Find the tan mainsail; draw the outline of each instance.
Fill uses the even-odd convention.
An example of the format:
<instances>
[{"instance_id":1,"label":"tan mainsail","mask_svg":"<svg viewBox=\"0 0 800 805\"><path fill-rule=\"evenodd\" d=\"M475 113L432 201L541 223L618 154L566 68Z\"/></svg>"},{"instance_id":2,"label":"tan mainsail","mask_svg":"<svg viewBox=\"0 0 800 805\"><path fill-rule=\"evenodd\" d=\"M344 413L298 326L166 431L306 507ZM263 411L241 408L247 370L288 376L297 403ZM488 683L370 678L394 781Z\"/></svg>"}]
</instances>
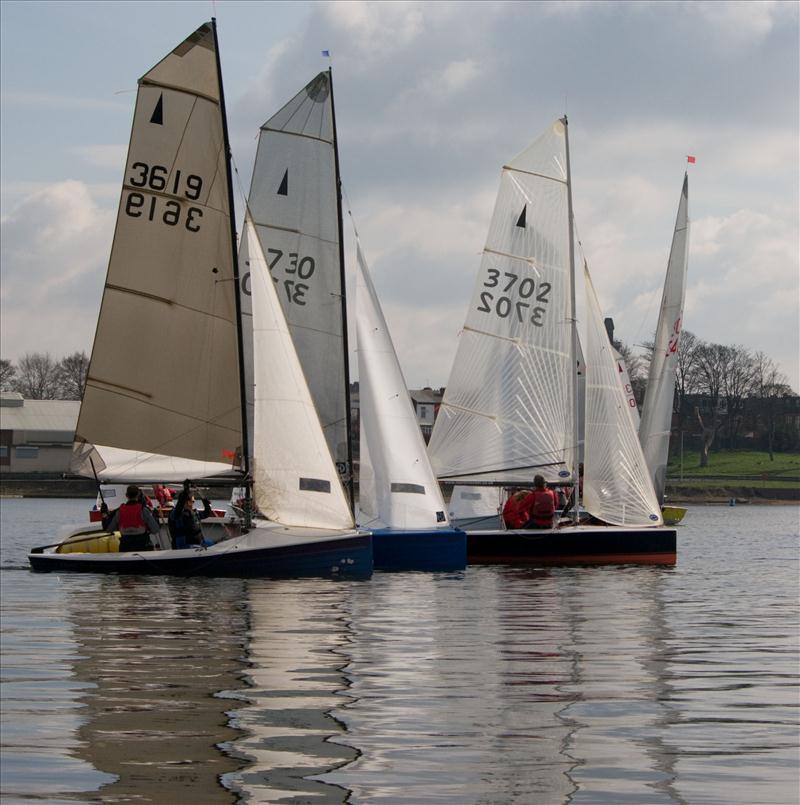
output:
<instances>
[{"instance_id":1,"label":"tan mainsail","mask_svg":"<svg viewBox=\"0 0 800 805\"><path fill-rule=\"evenodd\" d=\"M214 474L231 469L233 457L242 453L242 423L233 256L223 114L213 25L204 24L140 80L116 228L85 392L78 422L73 470L91 475L88 458L105 477L170 480Z\"/></svg>"}]
</instances>

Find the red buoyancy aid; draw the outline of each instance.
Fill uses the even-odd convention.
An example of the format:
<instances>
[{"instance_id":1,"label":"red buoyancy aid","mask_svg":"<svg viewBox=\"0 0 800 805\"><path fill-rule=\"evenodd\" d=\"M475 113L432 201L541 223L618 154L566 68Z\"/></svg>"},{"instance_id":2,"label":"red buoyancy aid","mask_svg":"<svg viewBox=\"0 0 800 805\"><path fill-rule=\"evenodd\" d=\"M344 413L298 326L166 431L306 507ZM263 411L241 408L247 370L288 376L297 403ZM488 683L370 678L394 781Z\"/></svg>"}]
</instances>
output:
<instances>
[{"instance_id":1,"label":"red buoyancy aid","mask_svg":"<svg viewBox=\"0 0 800 805\"><path fill-rule=\"evenodd\" d=\"M531 517L537 525L544 525L550 523L556 510L556 506L557 502L555 492L549 489L534 489L532 493L533 497L533 501L530 510Z\"/></svg>"},{"instance_id":2,"label":"red buoyancy aid","mask_svg":"<svg viewBox=\"0 0 800 805\"><path fill-rule=\"evenodd\" d=\"M505 505L502 514L506 527L510 529L518 529L522 527L528 519L527 511L521 505L527 500L528 492L518 492L510 496Z\"/></svg>"},{"instance_id":3,"label":"red buoyancy aid","mask_svg":"<svg viewBox=\"0 0 800 805\"><path fill-rule=\"evenodd\" d=\"M142 504L138 503L124 503L119 508L118 522L121 534L142 534L147 533L147 529L142 512Z\"/></svg>"}]
</instances>

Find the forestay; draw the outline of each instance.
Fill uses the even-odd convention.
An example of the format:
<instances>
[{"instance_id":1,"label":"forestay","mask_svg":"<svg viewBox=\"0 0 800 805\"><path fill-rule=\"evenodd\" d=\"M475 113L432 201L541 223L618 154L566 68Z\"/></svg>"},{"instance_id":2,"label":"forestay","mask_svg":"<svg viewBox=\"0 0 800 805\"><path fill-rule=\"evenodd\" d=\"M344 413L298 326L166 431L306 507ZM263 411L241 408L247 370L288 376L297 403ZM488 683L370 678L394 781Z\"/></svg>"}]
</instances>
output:
<instances>
[{"instance_id":1,"label":"forestay","mask_svg":"<svg viewBox=\"0 0 800 805\"><path fill-rule=\"evenodd\" d=\"M359 503L364 520L360 524L371 528L420 529L448 526L443 498L429 461L424 442L384 316L359 244L357 249L356 310L359 378L360 422Z\"/></svg>"},{"instance_id":2,"label":"forestay","mask_svg":"<svg viewBox=\"0 0 800 805\"><path fill-rule=\"evenodd\" d=\"M270 520L286 525L338 529L353 528L353 519L337 471L332 461L308 387L277 294L277 289L271 275L252 221L247 218L239 255L242 274L249 270L253 329L252 335L254 382L254 434L253 477L256 508Z\"/></svg>"},{"instance_id":3,"label":"forestay","mask_svg":"<svg viewBox=\"0 0 800 805\"><path fill-rule=\"evenodd\" d=\"M674 393L678 363L678 348L682 325L688 258L689 230L688 209L688 176L685 175L681 193L664 286L639 433L639 437L659 501L663 503L668 457Z\"/></svg>"},{"instance_id":4,"label":"forestay","mask_svg":"<svg viewBox=\"0 0 800 805\"><path fill-rule=\"evenodd\" d=\"M568 477L572 469L569 451L572 443L570 283L568 204L565 125L557 120L550 129L502 169L499 191L472 300L429 449L437 477L468 482L481 479L498 483L529 482L536 472L553 481Z\"/></svg>"},{"instance_id":5,"label":"forestay","mask_svg":"<svg viewBox=\"0 0 800 805\"><path fill-rule=\"evenodd\" d=\"M95 470L108 478L174 480L230 471L233 457L241 452L242 436L234 273L227 164L215 37L211 24L203 25L140 80L116 228L88 376L77 427L73 471L89 475Z\"/></svg>"},{"instance_id":6,"label":"forestay","mask_svg":"<svg viewBox=\"0 0 800 805\"><path fill-rule=\"evenodd\" d=\"M583 506L590 514L609 524L633 527L662 524L660 510L619 378L618 369L589 273L585 267L587 306L586 381L586 420L583 491Z\"/></svg>"},{"instance_id":7,"label":"forestay","mask_svg":"<svg viewBox=\"0 0 800 805\"><path fill-rule=\"evenodd\" d=\"M336 160L330 77L323 71L261 127L248 203L302 367L332 455L342 471L347 472L348 450L348 418L345 340L343 333L343 300Z\"/></svg>"}]
</instances>

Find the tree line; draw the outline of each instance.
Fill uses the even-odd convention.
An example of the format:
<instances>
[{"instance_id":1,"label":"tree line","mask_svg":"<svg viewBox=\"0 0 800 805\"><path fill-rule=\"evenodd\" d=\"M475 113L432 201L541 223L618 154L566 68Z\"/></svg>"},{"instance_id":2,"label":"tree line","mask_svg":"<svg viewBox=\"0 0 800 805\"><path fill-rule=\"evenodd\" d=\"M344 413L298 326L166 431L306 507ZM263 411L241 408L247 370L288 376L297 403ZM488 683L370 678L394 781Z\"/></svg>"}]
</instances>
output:
<instances>
[{"instance_id":1,"label":"tree line","mask_svg":"<svg viewBox=\"0 0 800 805\"><path fill-rule=\"evenodd\" d=\"M76 352L57 361L48 353L26 353L15 365L11 360L0 359L0 391L18 391L25 399L44 400L81 400L88 370L89 360L85 352Z\"/></svg>"},{"instance_id":2,"label":"tree line","mask_svg":"<svg viewBox=\"0 0 800 805\"><path fill-rule=\"evenodd\" d=\"M673 425L679 436L686 434L697 438L701 453L701 466L706 466L710 449L715 444L734 448L743 445L743 433L753 434L746 444L768 450L800 450L800 429L787 420L788 403L796 403L796 395L774 361L762 352L755 352L741 345L728 346L704 341L689 331L684 331L679 342ZM20 392L25 399L48 399L81 400L89 362L85 352L76 352L57 361L48 353L27 353L15 364L5 359L0 360L0 390ZM644 354L638 354L622 342L615 340L614 345L625 359L636 399L640 407L643 402L653 343L644 343ZM673 449L677 449L680 440L672 438Z\"/></svg>"},{"instance_id":3,"label":"tree line","mask_svg":"<svg viewBox=\"0 0 800 805\"><path fill-rule=\"evenodd\" d=\"M753 351L741 345L723 345L704 341L689 331L683 331L679 342L677 376L673 410L673 432L697 436L701 454L701 466L707 466L708 454L713 444L723 441L725 447L756 446L768 451L800 449L800 430L787 414L796 412L796 395L775 362L761 351ZM634 392L641 408L654 343L644 343L644 355L636 355L630 348L615 342L617 348L626 360ZM675 449L680 442L673 438L672 445Z\"/></svg>"}]
</instances>

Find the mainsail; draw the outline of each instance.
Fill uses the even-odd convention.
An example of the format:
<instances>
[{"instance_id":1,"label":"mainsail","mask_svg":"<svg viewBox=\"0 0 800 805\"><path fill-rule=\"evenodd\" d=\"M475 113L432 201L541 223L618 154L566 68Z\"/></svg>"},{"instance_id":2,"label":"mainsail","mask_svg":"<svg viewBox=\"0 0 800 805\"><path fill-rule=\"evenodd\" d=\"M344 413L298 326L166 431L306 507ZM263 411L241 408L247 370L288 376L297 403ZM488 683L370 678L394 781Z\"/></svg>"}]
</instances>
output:
<instances>
[{"instance_id":1,"label":"mainsail","mask_svg":"<svg viewBox=\"0 0 800 805\"><path fill-rule=\"evenodd\" d=\"M607 523L623 526L649 526L662 523L660 510L628 407L615 359L589 273L585 266L587 307L586 372L586 409L583 492L583 506L590 514Z\"/></svg>"},{"instance_id":2,"label":"mainsail","mask_svg":"<svg viewBox=\"0 0 800 805\"><path fill-rule=\"evenodd\" d=\"M565 122L559 120L502 170L501 183L474 293L429 448L432 463L439 479L501 483L530 482L536 472L553 481L568 478L572 471L573 432L571 343L569 226L566 140Z\"/></svg>"},{"instance_id":3,"label":"mainsail","mask_svg":"<svg viewBox=\"0 0 800 805\"><path fill-rule=\"evenodd\" d=\"M349 476L349 413L346 340L337 160L330 74L323 71L262 126L247 206L252 217L332 455L342 475Z\"/></svg>"},{"instance_id":4,"label":"mainsail","mask_svg":"<svg viewBox=\"0 0 800 805\"><path fill-rule=\"evenodd\" d=\"M252 220L247 217L239 254L242 274L249 270L253 328L254 420L253 480L256 508L270 520L286 525L342 529L353 528L353 519L338 474L332 461L297 353L278 299L277 291Z\"/></svg>"},{"instance_id":5,"label":"mainsail","mask_svg":"<svg viewBox=\"0 0 800 805\"><path fill-rule=\"evenodd\" d=\"M685 175L679 203L660 309L639 432L639 437L659 501L663 502L668 458L670 434L678 357L678 346L682 325L688 258L689 228L688 211L688 175Z\"/></svg>"},{"instance_id":6,"label":"mainsail","mask_svg":"<svg viewBox=\"0 0 800 805\"><path fill-rule=\"evenodd\" d=\"M428 458L424 442L390 335L359 243L357 250L356 309L360 403L360 442L359 503L365 526L404 529L423 529L448 525L443 498Z\"/></svg>"},{"instance_id":7,"label":"mainsail","mask_svg":"<svg viewBox=\"0 0 800 805\"><path fill-rule=\"evenodd\" d=\"M77 426L72 470L87 475L96 472L113 479L178 480L229 471L243 445L234 257L223 103L214 24L204 24L140 79L114 239L84 395Z\"/></svg>"}]
</instances>

